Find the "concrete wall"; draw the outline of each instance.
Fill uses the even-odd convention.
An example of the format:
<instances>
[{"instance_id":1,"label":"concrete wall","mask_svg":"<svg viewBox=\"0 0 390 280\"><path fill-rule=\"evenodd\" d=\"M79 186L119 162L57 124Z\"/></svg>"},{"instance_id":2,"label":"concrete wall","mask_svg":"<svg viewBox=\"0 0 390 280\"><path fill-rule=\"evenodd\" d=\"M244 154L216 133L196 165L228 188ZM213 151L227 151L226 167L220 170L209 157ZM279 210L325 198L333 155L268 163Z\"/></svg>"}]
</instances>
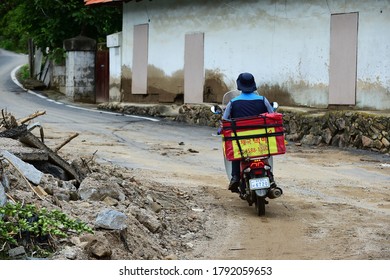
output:
<instances>
[{"instance_id":1,"label":"concrete wall","mask_svg":"<svg viewBox=\"0 0 390 280\"><path fill-rule=\"evenodd\" d=\"M51 68L51 87L58 90L60 92L64 94L65 94L66 90L66 70L65 66L53 65Z\"/></svg>"},{"instance_id":2,"label":"concrete wall","mask_svg":"<svg viewBox=\"0 0 390 280\"><path fill-rule=\"evenodd\" d=\"M390 47L390 2L386 0L371 1L357 0L338 1L334 0L309 0L267 1L245 0L241 1L168 0L164 1L131 1L124 4L122 63L122 89L127 92L132 79L133 31L134 25L149 23L148 83L166 92L176 93L183 85L184 52L185 34L204 31L205 37L204 56L205 70L205 90L220 99L224 91L235 89L235 80L239 73L245 71L252 72L257 80L260 92L278 100L283 105L298 105L318 107L328 107L330 37L330 14L355 12L359 12L358 49L357 81L356 108L390 109L390 57L387 52Z\"/></svg>"},{"instance_id":3,"label":"concrete wall","mask_svg":"<svg viewBox=\"0 0 390 280\"><path fill-rule=\"evenodd\" d=\"M390 57L389 53L390 47L390 1L366 1L359 5L360 10L359 15L358 54L357 85L357 103L358 107L367 108L386 109L390 109Z\"/></svg>"},{"instance_id":4,"label":"concrete wall","mask_svg":"<svg viewBox=\"0 0 390 280\"><path fill-rule=\"evenodd\" d=\"M87 51L68 51L66 59L66 89L65 94L70 100L82 102L95 103L95 52Z\"/></svg>"}]
</instances>

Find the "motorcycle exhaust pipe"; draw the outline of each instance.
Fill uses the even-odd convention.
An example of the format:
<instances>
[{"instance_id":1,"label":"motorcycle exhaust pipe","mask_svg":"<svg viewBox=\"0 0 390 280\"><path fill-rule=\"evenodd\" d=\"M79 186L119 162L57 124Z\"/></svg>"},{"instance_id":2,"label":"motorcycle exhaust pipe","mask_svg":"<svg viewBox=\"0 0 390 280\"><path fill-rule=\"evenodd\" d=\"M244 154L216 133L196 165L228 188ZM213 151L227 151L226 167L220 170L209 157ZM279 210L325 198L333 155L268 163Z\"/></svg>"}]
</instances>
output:
<instances>
[{"instance_id":1,"label":"motorcycle exhaust pipe","mask_svg":"<svg viewBox=\"0 0 390 280\"><path fill-rule=\"evenodd\" d=\"M277 187L276 187L269 189L268 193L268 197L271 199L277 198L281 196L283 192L281 188Z\"/></svg>"}]
</instances>

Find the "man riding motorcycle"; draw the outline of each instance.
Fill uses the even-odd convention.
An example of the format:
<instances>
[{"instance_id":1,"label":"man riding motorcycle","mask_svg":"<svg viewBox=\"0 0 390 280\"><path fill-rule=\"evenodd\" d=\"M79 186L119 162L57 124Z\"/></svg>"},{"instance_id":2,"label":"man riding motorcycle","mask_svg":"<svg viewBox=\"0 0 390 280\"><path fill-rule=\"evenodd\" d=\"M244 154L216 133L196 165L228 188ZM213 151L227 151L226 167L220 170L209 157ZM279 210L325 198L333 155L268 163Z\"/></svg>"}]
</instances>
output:
<instances>
[{"instance_id":1,"label":"man riding motorcycle","mask_svg":"<svg viewBox=\"0 0 390 280\"><path fill-rule=\"evenodd\" d=\"M232 119L245 117L254 116L264 113L272 113L274 112L273 108L269 102L266 97L260 95L256 92L257 88L255 80L251 73L244 72L239 75L236 82L237 84L237 89L241 91L240 95L234 98L228 103L226 107L223 115L223 119L228 120ZM232 165L231 180L228 188L231 192L235 192L239 193L240 177L240 160L233 160Z\"/></svg>"}]
</instances>

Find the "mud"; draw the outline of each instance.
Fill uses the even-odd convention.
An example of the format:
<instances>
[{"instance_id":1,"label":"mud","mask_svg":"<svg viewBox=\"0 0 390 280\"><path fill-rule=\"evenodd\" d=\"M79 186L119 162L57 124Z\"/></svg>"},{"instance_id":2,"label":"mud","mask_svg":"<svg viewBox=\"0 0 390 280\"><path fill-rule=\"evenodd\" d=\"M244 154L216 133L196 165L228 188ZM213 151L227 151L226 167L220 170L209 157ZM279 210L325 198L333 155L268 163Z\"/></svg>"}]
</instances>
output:
<instances>
[{"instance_id":1,"label":"mud","mask_svg":"<svg viewBox=\"0 0 390 280\"><path fill-rule=\"evenodd\" d=\"M280 105L287 106L292 106L296 105L293 99L287 89L279 85L272 85L264 84L259 87L258 92L263 95L267 97L267 99L271 101L271 102L277 100Z\"/></svg>"},{"instance_id":2,"label":"mud","mask_svg":"<svg viewBox=\"0 0 390 280\"><path fill-rule=\"evenodd\" d=\"M222 100L223 96L229 89L225 83L223 79L223 74L217 70L206 70L205 82L204 89L204 102L211 103L222 103Z\"/></svg>"}]
</instances>

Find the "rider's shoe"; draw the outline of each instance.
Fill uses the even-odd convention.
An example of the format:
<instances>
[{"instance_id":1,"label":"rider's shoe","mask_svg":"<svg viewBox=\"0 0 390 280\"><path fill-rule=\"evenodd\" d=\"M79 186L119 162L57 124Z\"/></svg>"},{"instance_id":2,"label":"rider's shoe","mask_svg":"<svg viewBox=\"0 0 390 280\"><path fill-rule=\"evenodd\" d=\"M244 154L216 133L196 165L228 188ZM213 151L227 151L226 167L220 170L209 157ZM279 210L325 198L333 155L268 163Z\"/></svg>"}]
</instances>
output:
<instances>
[{"instance_id":1,"label":"rider's shoe","mask_svg":"<svg viewBox=\"0 0 390 280\"><path fill-rule=\"evenodd\" d=\"M240 181L240 180L238 176L233 176L231 179L228 189L232 192L239 193L239 189L238 189Z\"/></svg>"}]
</instances>

